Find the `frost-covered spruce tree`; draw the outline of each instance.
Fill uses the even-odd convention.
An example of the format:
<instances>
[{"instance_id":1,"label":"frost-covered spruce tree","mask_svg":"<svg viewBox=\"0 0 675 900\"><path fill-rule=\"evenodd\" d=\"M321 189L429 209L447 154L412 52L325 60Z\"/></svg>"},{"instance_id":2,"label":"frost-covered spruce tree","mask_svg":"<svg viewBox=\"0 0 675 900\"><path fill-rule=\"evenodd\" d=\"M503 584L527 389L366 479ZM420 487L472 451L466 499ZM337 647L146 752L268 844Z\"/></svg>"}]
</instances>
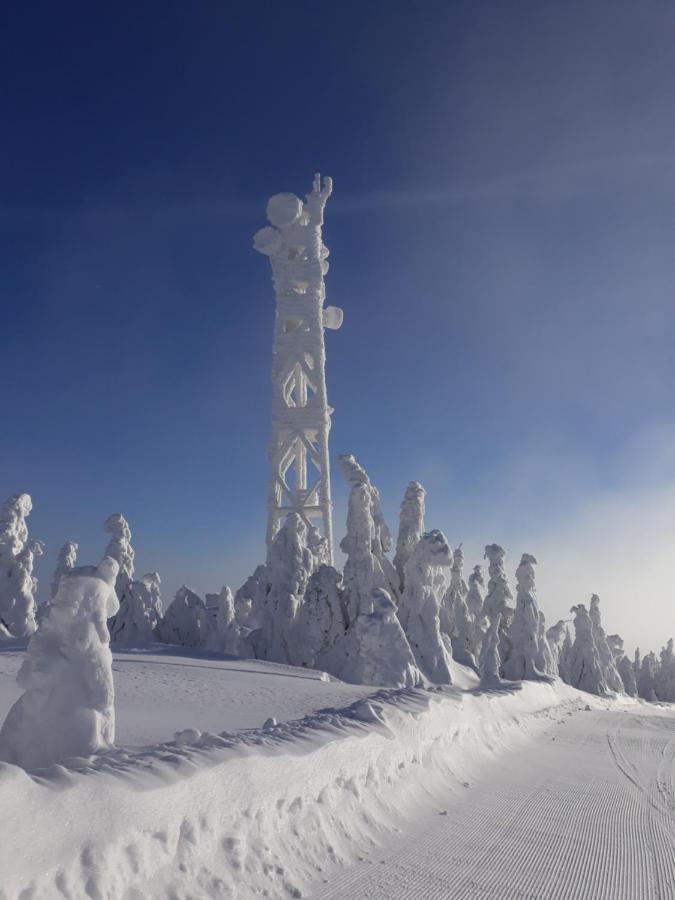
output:
<instances>
[{"instance_id":1,"label":"frost-covered spruce tree","mask_svg":"<svg viewBox=\"0 0 675 900\"><path fill-rule=\"evenodd\" d=\"M322 655L328 653L335 644L344 637L347 628L342 599L342 577L336 569L328 565L322 565L311 576L304 594L304 600L299 609L296 622L296 645L299 653L298 664L302 666L323 668L321 661Z\"/></svg>"},{"instance_id":2,"label":"frost-covered spruce tree","mask_svg":"<svg viewBox=\"0 0 675 900\"><path fill-rule=\"evenodd\" d=\"M347 533L339 546L348 557L343 574L347 612L350 617L360 612L360 603L364 601L368 612L370 607L372 591L377 588L385 589L397 604L400 598L399 578L393 565L386 555L392 547L391 534L383 516L379 491L372 484L367 474L352 455L342 455L337 458L341 471L350 489L347 522ZM370 530L370 542L369 553L374 557L375 565L368 557L362 540ZM369 520L369 528L365 527L365 519Z\"/></svg>"},{"instance_id":3,"label":"frost-covered spruce tree","mask_svg":"<svg viewBox=\"0 0 675 900\"><path fill-rule=\"evenodd\" d=\"M612 651L609 645L601 622L600 601L598 595L592 594L589 613L593 626L593 634L603 673L604 680L610 690L619 693L623 692L623 682L616 668Z\"/></svg>"},{"instance_id":4,"label":"frost-covered spruce tree","mask_svg":"<svg viewBox=\"0 0 675 900\"><path fill-rule=\"evenodd\" d=\"M350 457L339 457L342 470L350 487L348 503L346 536L341 541L340 547L347 557L343 573L344 603L348 626L361 613L370 613L373 591L377 589L389 589L389 579L385 571L385 558L382 551L381 525L376 520L376 516L382 517L379 508L379 495L375 498L374 490L360 466Z\"/></svg>"},{"instance_id":5,"label":"frost-covered spruce tree","mask_svg":"<svg viewBox=\"0 0 675 900\"><path fill-rule=\"evenodd\" d=\"M450 572L450 581L446 591L441 595L440 610L440 622L441 632L450 639L456 632L456 621L458 613L458 607L460 603L464 604L468 593L468 587L463 578L463 567L464 557L460 544L454 551L452 564Z\"/></svg>"},{"instance_id":6,"label":"frost-covered spruce tree","mask_svg":"<svg viewBox=\"0 0 675 900\"><path fill-rule=\"evenodd\" d=\"M569 683L574 687L591 693L600 695L607 694L609 690L603 676L603 671L595 641L593 624L585 605L580 604L570 610L574 615L575 639L571 649L569 663Z\"/></svg>"},{"instance_id":7,"label":"frost-covered spruce tree","mask_svg":"<svg viewBox=\"0 0 675 900\"><path fill-rule=\"evenodd\" d=\"M161 601L159 591L160 579L158 573L149 573L141 579L129 581L123 591L124 605L109 624L111 641L122 646L140 646L157 641L159 637L158 629L161 619Z\"/></svg>"},{"instance_id":8,"label":"frost-covered spruce tree","mask_svg":"<svg viewBox=\"0 0 675 900\"><path fill-rule=\"evenodd\" d=\"M452 552L442 531L434 530L422 535L405 568L405 587L399 608L399 618L419 668L428 679L437 684L451 684L451 655L440 630L440 606L434 583L435 569L449 567L452 563Z\"/></svg>"},{"instance_id":9,"label":"frost-covered spruce tree","mask_svg":"<svg viewBox=\"0 0 675 900\"><path fill-rule=\"evenodd\" d=\"M656 676L658 666L656 656L652 650L642 658L639 676L637 680L638 696L644 700L652 701L657 699L655 690L656 684Z\"/></svg>"},{"instance_id":10,"label":"frost-covered spruce tree","mask_svg":"<svg viewBox=\"0 0 675 900\"><path fill-rule=\"evenodd\" d=\"M205 647L209 632L209 619L205 604L199 596L183 584L178 590L173 600L166 611L158 629L158 637L163 643L192 647Z\"/></svg>"},{"instance_id":11,"label":"frost-covered spruce tree","mask_svg":"<svg viewBox=\"0 0 675 900\"><path fill-rule=\"evenodd\" d=\"M486 545L485 556L489 563L488 570L489 577L487 593L483 605L483 615L492 623L498 613L501 617L500 622L500 632L499 649L502 668L511 653L511 642L509 633L514 614L513 608L508 605L508 600L513 599L508 583L504 566L505 550L497 544Z\"/></svg>"},{"instance_id":12,"label":"frost-covered spruce tree","mask_svg":"<svg viewBox=\"0 0 675 900\"><path fill-rule=\"evenodd\" d=\"M31 639L17 679L24 692L11 709L0 731L0 759L29 769L48 766L74 756L85 756L110 748L114 742L114 690L107 620L116 610L118 603L114 587L118 566L114 559L105 556L98 567L91 566L76 568L62 575L57 592L39 629Z\"/></svg>"},{"instance_id":13,"label":"frost-covered spruce tree","mask_svg":"<svg viewBox=\"0 0 675 900\"><path fill-rule=\"evenodd\" d=\"M268 551L267 576L269 588L264 596L261 628L255 645L258 658L297 666L301 654L296 641L296 618L310 577L316 564L316 559L307 545L307 527L298 513L290 513L277 533Z\"/></svg>"},{"instance_id":14,"label":"frost-covered spruce tree","mask_svg":"<svg viewBox=\"0 0 675 900\"><path fill-rule=\"evenodd\" d=\"M35 596L38 582L33 575L34 557L43 554L43 544L39 541L29 539L26 519L32 509L31 496L25 493L9 498L0 509L0 624L11 636L20 637L32 635L36 628L36 607Z\"/></svg>"},{"instance_id":15,"label":"frost-covered spruce tree","mask_svg":"<svg viewBox=\"0 0 675 900\"><path fill-rule=\"evenodd\" d=\"M404 568L413 551L424 531L425 499L426 492L424 488L419 482L411 481L407 486L400 509L399 528L394 559L394 566L399 576L401 592L404 586Z\"/></svg>"},{"instance_id":16,"label":"frost-covered spruce tree","mask_svg":"<svg viewBox=\"0 0 675 900\"><path fill-rule=\"evenodd\" d=\"M206 594L206 609L210 616L210 629L205 642L206 648L229 655L239 656L241 634L236 618L234 595L228 586L223 586L219 594Z\"/></svg>"},{"instance_id":17,"label":"frost-covered spruce tree","mask_svg":"<svg viewBox=\"0 0 675 900\"><path fill-rule=\"evenodd\" d=\"M500 671L500 656L499 647L500 637L501 613L497 612L490 622L489 628L484 639L480 659L481 687L485 689L495 688L501 684Z\"/></svg>"},{"instance_id":18,"label":"frost-covered spruce tree","mask_svg":"<svg viewBox=\"0 0 675 900\"><path fill-rule=\"evenodd\" d=\"M75 566L77 555L78 543L67 541L61 548L57 557L57 563L52 580L50 588L50 598L53 599L58 591L60 580L62 575L72 570Z\"/></svg>"},{"instance_id":19,"label":"frost-covered spruce tree","mask_svg":"<svg viewBox=\"0 0 675 900\"><path fill-rule=\"evenodd\" d=\"M560 658L565 638L568 633L565 621L560 619L556 624L550 627L546 632L546 637L554 662L556 674L559 674L559 668Z\"/></svg>"},{"instance_id":20,"label":"frost-covered spruce tree","mask_svg":"<svg viewBox=\"0 0 675 900\"><path fill-rule=\"evenodd\" d=\"M571 684L571 666L573 642L568 628L566 628L565 635L558 659L558 673L560 678L567 684Z\"/></svg>"},{"instance_id":21,"label":"frost-covered spruce tree","mask_svg":"<svg viewBox=\"0 0 675 900\"><path fill-rule=\"evenodd\" d=\"M483 596L484 581L483 568L479 565L475 565L468 579L468 593L466 597L466 602L470 612L473 617L476 624L479 625L483 622L483 616L484 594Z\"/></svg>"},{"instance_id":22,"label":"frost-covered spruce tree","mask_svg":"<svg viewBox=\"0 0 675 900\"><path fill-rule=\"evenodd\" d=\"M540 653L540 635L539 612L536 596L535 573L536 557L524 552L516 573L517 591L515 612L510 634L512 646L510 656L502 666L504 678L515 681L525 679L536 680L544 678L547 673L541 666Z\"/></svg>"},{"instance_id":23,"label":"frost-covered spruce tree","mask_svg":"<svg viewBox=\"0 0 675 900\"><path fill-rule=\"evenodd\" d=\"M372 611L359 613L343 636L317 657L316 666L349 683L396 687L410 687L422 683L423 679L396 613L396 607L387 592L376 588L367 607Z\"/></svg>"},{"instance_id":24,"label":"frost-covered spruce tree","mask_svg":"<svg viewBox=\"0 0 675 900\"><path fill-rule=\"evenodd\" d=\"M548 676L555 677L558 673L557 664L547 639L546 632L546 624L544 612L539 609L538 620L538 645L537 668Z\"/></svg>"},{"instance_id":25,"label":"frost-covered spruce tree","mask_svg":"<svg viewBox=\"0 0 675 900\"><path fill-rule=\"evenodd\" d=\"M269 584L267 578L267 570L265 565L259 565L254 572L236 592L234 597L236 621L240 628L245 628L251 631L260 628L262 612L266 603L266 596L269 589ZM258 602L262 603L261 609L257 607Z\"/></svg>"},{"instance_id":26,"label":"frost-covered spruce tree","mask_svg":"<svg viewBox=\"0 0 675 900\"><path fill-rule=\"evenodd\" d=\"M617 669L622 679L625 693L632 697L637 697L638 693L637 688L637 682L635 676L632 662L626 655L622 655L618 660L617 665Z\"/></svg>"},{"instance_id":27,"label":"frost-covered spruce tree","mask_svg":"<svg viewBox=\"0 0 675 900\"><path fill-rule=\"evenodd\" d=\"M675 702L675 656L673 650L673 639L671 638L663 648L660 653L660 662L655 679L655 692L658 699L665 702Z\"/></svg>"},{"instance_id":28,"label":"frost-covered spruce tree","mask_svg":"<svg viewBox=\"0 0 675 900\"><path fill-rule=\"evenodd\" d=\"M104 524L104 530L111 535L109 542L106 548L106 554L117 561L119 568L115 586L120 606L118 615L122 621L127 620L131 612L127 608L131 600L130 596L130 587L134 574L134 558L135 554L131 542L131 532L127 521L121 513L114 513L107 518ZM109 625L113 641L116 641L116 633L119 629L115 621L111 621Z\"/></svg>"}]
</instances>

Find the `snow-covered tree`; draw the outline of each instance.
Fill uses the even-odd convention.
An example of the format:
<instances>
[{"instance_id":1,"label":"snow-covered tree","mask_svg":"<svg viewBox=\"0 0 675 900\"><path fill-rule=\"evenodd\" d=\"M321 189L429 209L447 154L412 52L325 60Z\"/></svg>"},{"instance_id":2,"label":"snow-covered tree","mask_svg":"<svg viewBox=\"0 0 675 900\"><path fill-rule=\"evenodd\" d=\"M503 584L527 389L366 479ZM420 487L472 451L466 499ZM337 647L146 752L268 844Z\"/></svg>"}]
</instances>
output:
<instances>
[{"instance_id":1,"label":"snow-covered tree","mask_svg":"<svg viewBox=\"0 0 675 900\"><path fill-rule=\"evenodd\" d=\"M637 683L632 663L627 656L622 655L617 662L617 669L622 679L625 693L632 697L637 697Z\"/></svg>"},{"instance_id":2,"label":"snow-covered tree","mask_svg":"<svg viewBox=\"0 0 675 900\"><path fill-rule=\"evenodd\" d=\"M31 640L17 679L24 692L11 709L0 731L0 759L27 768L44 767L73 756L85 756L112 747L114 740L114 690L107 621L119 604L113 587L119 567L114 559L105 557L98 566L75 568L61 576L58 590L40 627Z\"/></svg>"},{"instance_id":3,"label":"snow-covered tree","mask_svg":"<svg viewBox=\"0 0 675 900\"><path fill-rule=\"evenodd\" d=\"M382 533L386 539L388 531L382 532L383 521L379 507L379 497L361 468L351 456L338 458L350 490L347 517L347 532L339 547L347 556L343 574L345 609L349 625L361 613L370 613L373 591L377 589L389 589L389 579L386 573Z\"/></svg>"},{"instance_id":4,"label":"snow-covered tree","mask_svg":"<svg viewBox=\"0 0 675 900\"><path fill-rule=\"evenodd\" d=\"M512 646L510 656L502 666L504 678L515 681L526 679L535 680L543 678L550 673L545 669L548 662L544 657L541 645L539 611L536 597L535 574L536 557L524 552L516 573L517 591L515 612L510 634Z\"/></svg>"},{"instance_id":5,"label":"snow-covered tree","mask_svg":"<svg viewBox=\"0 0 675 900\"><path fill-rule=\"evenodd\" d=\"M63 574L71 571L75 566L78 547L78 543L67 541L61 548L58 554L57 563L52 580L50 588L50 598L53 599L58 591L60 580Z\"/></svg>"},{"instance_id":6,"label":"snow-covered tree","mask_svg":"<svg viewBox=\"0 0 675 900\"><path fill-rule=\"evenodd\" d=\"M556 674L559 674L559 668L560 658L566 636L568 632L566 624L564 620L559 620L556 624L550 627L546 632L546 636L555 666Z\"/></svg>"},{"instance_id":7,"label":"snow-covered tree","mask_svg":"<svg viewBox=\"0 0 675 900\"><path fill-rule=\"evenodd\" d=\"M501 613L497 612L490 621L489 628L484 639L480 659L481 688L491 689L501 685L500 670L500 654L499 649L500 637Z\"/></svg>"},{"instance_id":8,"label":"snow-covered tree","mask_svg":"<svg viewBox=\"0 0 675 900\"><path fill-rule=\"evenodd\" d=\"M106 554L117 561L119 568L115 587L119 602L120 609L118 614L121 621L127 621L133 612L127 607L134 603L130 595L130 588L134 574L134 558L135 554L131 542L131 532L127 521L121 513L114 513L108 517L104 524L104 530L111 535L109 542L106 548ZM115 634L119 630L115 621L110 621L109 626L113 641L117 640Z\"/></svg>"},{"instance_id":9,"label":"snow-covered tree","mask_svg":"<svg viewBox=\"0 0 675 900\"><path fill-rule=\"evenodd\" d=\"M452 563L452 553L445 536L437 529L422 535L405 567L405 587L399 608L399 617L419 669L431 681L437 684L451 684L451 654L443 638L440 627L440 604L434 583L434 569L449 567Z\"/></svg>"},{"instance_id":10,"label":"snow-covered tree","mask_svg":"<svg viewBox=\"0 0 675 900\"><path fill-rule=\"evenodd\" d=\"M488 571L489 577L487 593L483 605L483 615L491 623L499 613L500 617L499 636L499 650L502 668L509 656L511 651L511 642L509 633L514 614L513 608L508 605L508 600L513 599L508 583L504 566L505 550L497 544L492 544L485 547L485 557L488 561Z\"/></svg>"},{"instance_id":11,"label":"snow-covered tree","mask_svg":"<svg viewBox=\"0 0 675 900\"><path fill-rule=\"evenodd\" d=\"M568 628L566 628L565 635L558 659L558 673L560 678L566 683L571 684L571 671L572 651L573 645L570 633Z\"/></svg>"},{"instance_id":12,"label":"snow-covered tree","mask_svg":"<svg viewBox=\"0 0 675 900\"><path fill-rule=\"evenodd\" d=\"M574 687L591 693L600 695L608 693L608 687L603 676L603 671L595 641L593 623L584 604L579 604L571 610L574 616L575 639L570 652L569 667L569 683Z\"/></svg>"},{"instance_id":13,"label":"snow-covered tree","mask_svg":"<svg viewBox=\"0 0 675 900\"><path fill-rule=\"evenodd\" d=\"M673 650L673 639L671 638L663 648L660 653L660 662L655 677L655 692L658 699L665 702L675 702L675 656Z\"/></svg>"},{"instance_id":14,"label":"snow-covered tree","mask_svg":"<svg viewBox=\"0 0 675 900\"><path fill-rule=\"evenodd\" d=\"M537 668L548 676L555 677L558 673L557 664L547 639L546 632L546 622L544 612L539 609L538 618L538 653L536 662Z\"/></svg>"},{"instance_id":15,"label":"snow-covered tree","mask_svg":"<svg viewBox=\"0 0 675 900\"><path fill-rule=\"evenodd\" d=\"M262 625L255 644L257 658L294 665L298 663L300 653L296 639L296 618L310 577L317 562L312 552L307 546L307 527L298 513L289 513L269 548L266 574L269 587L257 604L262 610Z\"/></svg>"},{"instance_id":16,"label":"snow-covered tree","mask_svg":"<svg viewBox=\"0 0 675 900\"><path fill-rule=\"evenodd\" d=\"M30 496L24 493L8 499L0 509L0 624L11 636L20 637L32 635L36 628L36 606L35 597L37 586L37 580L33 575L34 557L43 554L44 545L39 541L29 539L26 519L32 509L32 502Z\"/></svg>"},{"instance_id":17,"label":"snow-covered tree","mask_svg":"<svg viewBox=\"0 0 675 900\"><path fill-rule=\"evenodd\" d=\"M468 593L466 597L467 606L477 626L481 626L484 621L483 614L484 597L483 593L484 583L483 567L479 565L475 565L468 579Z\"/></svg>"},{"instance_id":18,"label":"snow-covered tree","mask_svg":"<svg viewBox=\"0 0 675 900\"><path fill-rule=\"evenodd\" d=\"M396 614L396 608L388 593L381 589L376 589L369 603L364 605L373 611L360 613L352 623L345 634L319 656L316 666L345 681L350 683L397 687L411 687L423 682L423 677L417 666L411 649Z\"/></svg>"},{"instance_id":19,"label":"snow-covered tree","mask_svg":"<svg viewBox=\"0 0 675 900\"><path fill-rule=\"evenodd\" d=\"M239 655L240 649L241 632L236 620L234 595L228 586L223 586L219 594L206 594L205 598L210 628L206 638L205 645L207 649L234 656Z\"/></svg>"},{"instance_id":20,"label":"snow-covered tree","mask_svg":"<svg viewBox=\"0 0 675 900\"><path fill-rule=\"evenodd\" d=\"M638 694L640 698L650 701L656 700L656 677L658 666L657 660L653 651L645 655L642 660L639 675L637 682Z\"/></svg>"},{"instance_id":21,"label":"snow-covered tree","mask_svg":"<svg viewBox=\"0 0 675 900\"><path fill-rule=\"evenodd\" d=\"M234 597L236 622L240 627L254 630L261 627L262 611L266 603L266 595L269 589L269 585L267 577L267 569L265 565L259 565L254 572L236 592ZM263 602L260 610L257 605L258 601Z\"/></svg>"},{"instance_id":22,"label":"snow-covered tree","mask_svg":"<svg viewBox=\"0 0 675 900\"><path fill-rule=\"evenodd\" d=\"M641 658L640 651L639 647L637 647L634 655L633 666L636 682L639 678L640 673L641 669Z\"/></svg>"},{"instance_id":23,"label":"snow-covered tree","mask_svg":"<svg viewBox=\"0 0 675 900\"><path fill-rule=\"evenodd\" d=\"M394 559L394 566L399 577L401 592L404 586L404 568L413 551L424 531L425 499L426 492L424 488L419 482L411 481L407 486L400 509L399 528Z\"/></svg>"},{"instance_id":24,"label":"snow-covered tree","mask_svg":"<svg viewBox=\"0 0 675 900\"><path fill-rule=\"evenodd\" d=\"M468 594L468 587L463 578L463 567L464 557L460 544L454 551L452 565L450 571L450 580L446 591L437 595L441 596L440 609L440 625L441 631L449 640L456 632L457 607L460 603L464 603Z\"/></svg>"},{"instance_id":25,"label":"snow-covered tree","mask_svg":"<svg viewBox=\"0 0 675 900\"><path fill-rule=\"evenodd\" d=\"M589 613L593 626L593 634L599 657L605 683L610 690L619 693L623 692L623 682L616 668L613 654L602 626L598 595L592 594Z\"/></svg>"},{"instance_id":26,"label":"snow-covered tree","mask_svg":"<svg viewBox=\"0 0 675 900\"><path fill-rule=\"evenodd\" d=\"M296 643L299 653L298 665L323 668L320 662L322 654L328 653L335 644L344 637L347 625L342 602L342 579L340 573L330 565L322 565L310 577L297 617L296 626Z\"/></svg>"},{"instance_id":27,"label":"snow-covered tree","mask_svg":"<svg viewBox=\"0 0 675 900\"><path fill-rule=\"evenodd\" d=\"M158 573L149 573L140 580L133 580L127 583L123 591L124 604L109 624L111 641L122 646L141 646L158 640L158 629L161 619L161 601L159 593L160 579Z\"/></svg>"},{"instance_id":28,"label":"snow-covered tree","mask_svg":"<svg viewBox=\"0 0 675 900\"><path fill-rule=\"evenodd\" d=\"M204 647L209 633L208 615L204 601L184 584L178 590L173 600L166 611L158 629L158 637L163 643L192 647Z\"/></svg>"}]
</instances>

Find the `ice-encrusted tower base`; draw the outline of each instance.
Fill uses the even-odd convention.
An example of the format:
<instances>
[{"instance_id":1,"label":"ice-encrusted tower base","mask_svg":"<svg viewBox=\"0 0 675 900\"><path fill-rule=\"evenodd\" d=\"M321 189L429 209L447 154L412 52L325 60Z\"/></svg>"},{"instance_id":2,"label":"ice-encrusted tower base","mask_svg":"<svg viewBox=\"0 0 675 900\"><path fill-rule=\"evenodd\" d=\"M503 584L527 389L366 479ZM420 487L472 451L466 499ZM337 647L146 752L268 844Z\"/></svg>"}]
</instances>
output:
<instances>
[{"instance_id":1,"label":"ice-encrusted tower base","mask_svg":"<svg viewBox=\"0 0 675 900\"><path fill-rule=\"evenodd\" d=\"M292 193L275 194L267 203L267 217L270 225L259 230L254 237L254 248L270 258L276 301L272 373L273 392L272 413L272 433L269 446L270 474L268 493L267 545L268 549L287 513L297 512L308 527L320 525L326 561L333 562L332 513L328 445L332 409L328 406L326 393L324 328L338 329L342 322L342 309L324 306L325 294L324 276L328 270L328 250L322 239L324 206L332 191L332 179L316 174L311 192L304 202Z\"/></svg>"}]
</instances>

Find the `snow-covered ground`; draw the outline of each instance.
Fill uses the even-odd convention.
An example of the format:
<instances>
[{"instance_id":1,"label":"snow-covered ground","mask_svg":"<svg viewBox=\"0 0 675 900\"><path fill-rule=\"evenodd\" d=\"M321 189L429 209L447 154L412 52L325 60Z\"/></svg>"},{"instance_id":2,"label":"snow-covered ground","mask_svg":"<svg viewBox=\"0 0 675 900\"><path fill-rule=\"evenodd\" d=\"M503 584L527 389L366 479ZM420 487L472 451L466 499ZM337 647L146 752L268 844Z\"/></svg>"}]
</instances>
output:
<instances>
[{"instance_id":1,"label":"snow-covered ground","mask_svg":"<svg viewBox=\"0 0 675 900\"><path fill-rule=\"evenodd\" d=\"M161 651L114 654L119 750L29 774L14 766L0 765L0 794L6 828L0 847L1 897L139 898L284 897L347 898L589 897L602 898L666 897L675 895L674 790L675 717L671 710L629 700L611 701L580 693L562 684L526 683L516 692L452 688L379 690L322 680L320 673L163 647ZM0 651L0 715L18 695L13 679L22 651ZM172 732L198 728L174 741ZM261 727L271 715L281 724Z\"/></svg>"}]
</instances>

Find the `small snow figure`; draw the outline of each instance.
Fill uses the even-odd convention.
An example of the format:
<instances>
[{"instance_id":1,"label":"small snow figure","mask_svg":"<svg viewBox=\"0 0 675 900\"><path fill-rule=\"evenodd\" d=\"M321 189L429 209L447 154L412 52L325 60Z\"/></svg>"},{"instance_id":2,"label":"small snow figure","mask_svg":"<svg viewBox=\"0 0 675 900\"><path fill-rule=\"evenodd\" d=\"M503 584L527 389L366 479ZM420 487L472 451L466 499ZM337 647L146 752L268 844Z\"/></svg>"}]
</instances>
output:
<instances>
[{"instance_id":1,"label":"small snow figure","mask_svg":"<svg viewBox=\"0 0 675 900\"><path fill-rule=\"evenodd\" d=\"M396 687L411 687L423 682L422 674L416 665L414 656L396 614L396 608L388 593L380 588L373 591L369 605L373 612L359 614L344 636L317 659L317 666L349 683Z\"/></svg>"},{"instance_id":2,"label":"small snow figure","mask_svg":"<svg viewBox=\"0 0 675 900\"><path fill-rule=\"evenodd\" d=\"M400 620L415 657L418 667L431 682L438 684L451 684L451 654L443 639L440 627L440 602L435 590L434 573L437 568L448 568L452 563L452 554L448 543L441 531L435 530L422 535L405 567L405 587L399 610Z\"/></svg>"},{"instance_id":3,"label":"small snow figure","mask_svg":"<svg viewBox=\"0 0 675 900\"><path fill-rule=\"evenodd\" d=\"M35 595L37 587L37 580L33 575L34 556L42 555L45 546L39 541L29 539L26 519L32 509L32 503L30 495L23 493L8 499L0 509L0 626L12 636L19 637L32 635L36 628L36 610Z\"/></svg>"},{"instance_id":4,"label":"small snow figure","mask_svg":"<svg viewBox=\"0 0 675 900\"><path fill-rule=\"evenodd\" d=\"M61 576L74 568L77 556L78 544L70 541L61 546L57 559L57 565L52 580L50 588L50 598L53 599L58 591Z\"/></svg>"},{"instance_id":5,"label":"small snow figure","mask_svg":"<svg viewBox=\"0 0 675 900\"><path fill-rule=\"evenodd\" d=\"M413 551L424 531L425 497L425 489L419 482L411 481L408 485L400 509L400 517L394 565L399 577L401 592L404 587L404 568Z\"/></svg>"},{"instance_id":6,"label":"small snow figure","mask_svg":"<svg viewBox=\"0 0 675 900\"><path fill-rule=\"evenodd\" d=\"M501 685L499 644L500 636L501 614L497 613L490 622L490 627L484 639L480 662L481 687L485 689L492 689Z\"/></svg>"},{"instance_id":7,"label":"small snow figure","mask_svg":"<svg viewBox=\"0 0 675 900\"><path fill-rule=\"evenodd\" d=\"M609 693L608 688L603 676L603 672L594 638L593 624L585 605L581 604L571 609L574 614L575 639L570 652L568 667L569 684L576 688L595 694L602 695Z\"/></svg>"},{"instance_id":8,"label":"small snow figure","mask_svg":"<svg viewBox=\"0 0 675 900\"><path fill-rule=\"evenodd\" d=\"M30 769L64 761L67 757L84 756L110 748L114 741L114 691L107 619L116 612L118 603L114 588L119 564L113 559L105 556L98 567L75 568L61 577L59 589L39 630L31 640L16 680L25 692L11 709L0 732L0 759Z\"/></svg>"}]
</instances>

